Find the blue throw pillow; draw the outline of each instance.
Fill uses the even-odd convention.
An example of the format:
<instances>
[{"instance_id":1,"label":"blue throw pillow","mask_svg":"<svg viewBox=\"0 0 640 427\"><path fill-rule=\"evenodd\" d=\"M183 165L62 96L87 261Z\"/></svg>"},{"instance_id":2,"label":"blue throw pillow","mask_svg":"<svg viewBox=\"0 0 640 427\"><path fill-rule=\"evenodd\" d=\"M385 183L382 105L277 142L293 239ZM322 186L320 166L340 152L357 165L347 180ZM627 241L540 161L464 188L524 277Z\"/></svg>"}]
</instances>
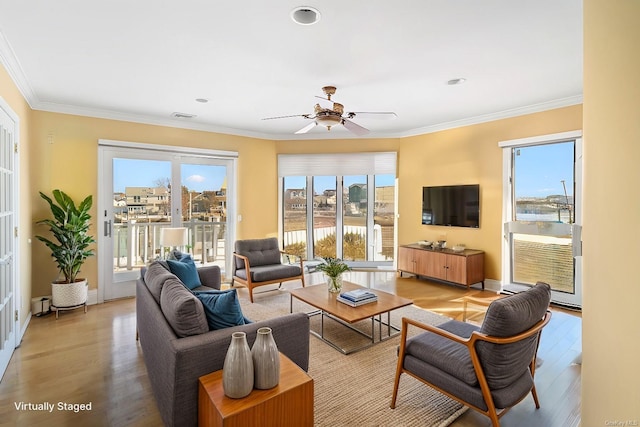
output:
<instances>
[{"instance_id":1,"label":"blue throw pillow","mask_svg":"<svg viewBox=\"0 0 640 427\"><path fill-rule=\"evenodd\" d=\"M180 260L167 260L170 271L177 276L188 289L192 290L202 285L194 262L190 255L182 257Z\"/></svg>"},{"instance_id":2,"label":"blue throw pillow","mask_svg":"<svg viewBox=\"0 0 640 427\"><path fill-rule=\"evenodd\" d=\"M237 298L236 289L234 289L220 291L215 290L209 291L197 291L193 294L202 302L209 327L210 330L224 329L224 328L252 323L243 316L238 298Z\"/></svg>"}]
</instances>

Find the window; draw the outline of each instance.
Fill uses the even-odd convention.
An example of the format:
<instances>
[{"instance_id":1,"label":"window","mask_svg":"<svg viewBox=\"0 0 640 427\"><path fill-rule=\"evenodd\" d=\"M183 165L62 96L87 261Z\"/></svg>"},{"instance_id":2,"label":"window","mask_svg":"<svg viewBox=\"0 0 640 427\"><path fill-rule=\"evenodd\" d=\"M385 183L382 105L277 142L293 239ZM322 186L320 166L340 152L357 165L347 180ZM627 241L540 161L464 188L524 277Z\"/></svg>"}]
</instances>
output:
<instances>
[{"instance_id":1,"label":"window","mask_svg":"<svg viewBox=\"0 0 640 427\"><path fill-rule=\"evenodd\" d=\"M396 153L351 153L345 154L293 155L279 155L280 199L280 227L284 250L301 256L306 259L321 257L336 257L344 259L352 266L391 265L395 252L395 177Z\"/></svg>"}]
</instances>

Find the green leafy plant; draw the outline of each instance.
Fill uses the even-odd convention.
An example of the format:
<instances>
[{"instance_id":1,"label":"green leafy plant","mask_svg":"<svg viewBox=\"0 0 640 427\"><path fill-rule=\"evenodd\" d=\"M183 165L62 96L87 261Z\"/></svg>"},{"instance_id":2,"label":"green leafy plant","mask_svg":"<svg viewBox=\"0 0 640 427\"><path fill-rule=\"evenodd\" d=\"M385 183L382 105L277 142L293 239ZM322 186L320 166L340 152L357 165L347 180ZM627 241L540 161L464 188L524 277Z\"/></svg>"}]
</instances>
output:
<instances>
[{"instance_id":1,"label":"green leafy plant","mask_svg":"<svg viewBox=\"0 0 640 427\"><path fill-rule=\"evenodd\" d=\"M323 263L319 264L316 268L316 270L323 272L331 278L335 279L343 273L352 270L349 266L341 260L337 258L327 257L322 257Z\"/></svg>"},{"instance_id":2,"label":"green leafy plant","mask_svg":"<svg viewBox=\"0 0 640 427\"><path fill-rule=\"evenodd\" d=\"M57 242L42 236L35 237L45 243L50 250L60 272L64 277L64 283L73 283L83 264L88 257L94 255L93 249L89 249L89 245L96 241L88 233L91 218L89 211L92 205L92 195L87 196L77 207L71 198L61 190L55 189L52 193L54 200L40 191L40 196L47 201L54 219L44 219L37 222L48 226L53 236Z\"/></svg>"}]
</instances>

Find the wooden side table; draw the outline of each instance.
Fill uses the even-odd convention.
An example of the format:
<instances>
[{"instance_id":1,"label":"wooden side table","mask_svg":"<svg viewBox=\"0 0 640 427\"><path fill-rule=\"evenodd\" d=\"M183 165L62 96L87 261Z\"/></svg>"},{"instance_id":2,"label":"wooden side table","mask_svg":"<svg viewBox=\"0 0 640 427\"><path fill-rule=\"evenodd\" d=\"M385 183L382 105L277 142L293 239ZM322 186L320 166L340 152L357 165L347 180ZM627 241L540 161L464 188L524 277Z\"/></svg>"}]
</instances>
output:
<instances>
[{"instance_id":1,"label":"wooden side table","mask_svg":"<svg viewBox=\"0 0 640 427\"><path fill-rule=\"evenodd\" d=\"M247 397L239 399L233 399L224 395L222 380L222 370L217 371L199 378L198 422L201 427L215 426L236 427L258 426L263 427L285 427L314 426L314 400L313 379L305 372L288 358L280 352L280 380L277 386L268 390L260 390L254 389Z\"/></svg>"}]
</instances>

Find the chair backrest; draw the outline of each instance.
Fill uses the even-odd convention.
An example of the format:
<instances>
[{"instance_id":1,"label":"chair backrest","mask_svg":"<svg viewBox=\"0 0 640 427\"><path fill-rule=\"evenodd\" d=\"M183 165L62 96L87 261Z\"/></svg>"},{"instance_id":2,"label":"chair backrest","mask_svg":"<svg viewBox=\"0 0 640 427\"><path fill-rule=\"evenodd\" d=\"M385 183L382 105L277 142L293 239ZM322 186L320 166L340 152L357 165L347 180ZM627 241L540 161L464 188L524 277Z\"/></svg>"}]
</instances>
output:
<instances>
[{"instance_id":1,"label":"chair backrest","mask_svg":"<svg viewBox=\"0 0 640 427\"><path fill-rule=\"evenodd\" d=\"M251 267L255 266L279 264L281 263L281 255L277 238L272 238L237 240L235 243L235 252L248 258ZM236 269L245 269L244 260L235 257L235 265Z\"/></svg>"},{"instance_id":2,"label":"chair backrest","mask_svg":"<svg viewBox=\"0 0 640 427\"><path fill-rule=\"evenodd\" d=\"M542 320L549 306L551 293L549 284L538 282L535 286L526 291L496 300L490 304L479 332L496 337L510 337L526 331ZM517 342L508 344L497 344L485 342L478 342L477 347L478 352L488 384L493 389L503 388L511 384L527 370L534 357L537 347L539 333Z\"/></svg>"}]
</instances>

